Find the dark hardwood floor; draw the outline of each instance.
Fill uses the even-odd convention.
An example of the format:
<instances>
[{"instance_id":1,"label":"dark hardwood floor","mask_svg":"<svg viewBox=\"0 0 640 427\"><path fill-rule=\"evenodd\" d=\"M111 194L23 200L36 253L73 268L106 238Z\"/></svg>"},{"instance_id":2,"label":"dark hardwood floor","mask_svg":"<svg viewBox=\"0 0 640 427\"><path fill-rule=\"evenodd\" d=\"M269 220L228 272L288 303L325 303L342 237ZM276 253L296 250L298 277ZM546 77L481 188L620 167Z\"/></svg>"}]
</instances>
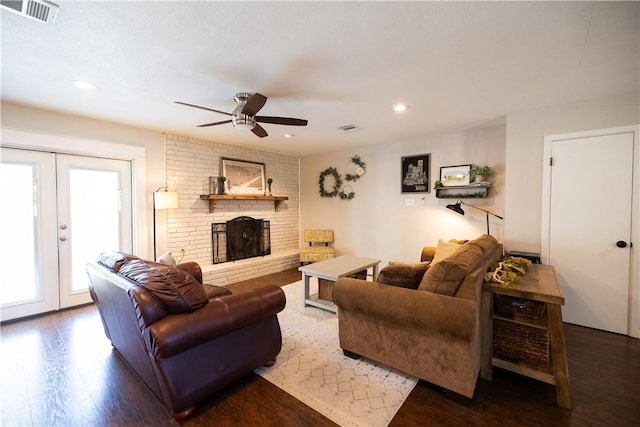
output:
<instances>
[{"instance_id":1,"label":"dark hardwood floor","mask_svg":"<svg viewBox=\"0 0 640 427\"><path fill-rule=\"evenodd\" d=\"M335 424L254 373L200 403L193 417L180 422L173 420L164 408L128 368L106 339L95 307L90 305L2 325L0 343L1 382L0 424L4 426L32 425L41 426L322 426ZM475 398L470 402L464 402L425 382L419 382L392 421L391 426L640 426L640 340L565 323L573 411L555 407L555 392L552 386L495 368L493 382L479 380ZM236 290L268 283L282 285L301 279L297 268L288 271L228 286Z\"/></svg>"}]
</instances>

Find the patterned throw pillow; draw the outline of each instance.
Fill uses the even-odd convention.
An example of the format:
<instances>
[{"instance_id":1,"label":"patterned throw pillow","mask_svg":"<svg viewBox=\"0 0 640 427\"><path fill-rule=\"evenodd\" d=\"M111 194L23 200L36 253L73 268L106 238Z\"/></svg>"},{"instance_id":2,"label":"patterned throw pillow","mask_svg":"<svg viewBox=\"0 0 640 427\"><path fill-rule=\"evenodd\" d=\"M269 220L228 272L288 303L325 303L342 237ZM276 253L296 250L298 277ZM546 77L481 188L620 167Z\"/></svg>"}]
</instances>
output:
<instances>
[{"instance_id":1,"label":"patterned throw pillow","mask_svg":"<svg viewBox=\"0 0 640 427\"><path fill-rule=\"evenodd\" d=\"M405 262L393 261L381 270L376 281L383 284L400 287L413 289L417 289L419 284L428 268L429 268L430 262Z\"/></svg>"}]
</instances>

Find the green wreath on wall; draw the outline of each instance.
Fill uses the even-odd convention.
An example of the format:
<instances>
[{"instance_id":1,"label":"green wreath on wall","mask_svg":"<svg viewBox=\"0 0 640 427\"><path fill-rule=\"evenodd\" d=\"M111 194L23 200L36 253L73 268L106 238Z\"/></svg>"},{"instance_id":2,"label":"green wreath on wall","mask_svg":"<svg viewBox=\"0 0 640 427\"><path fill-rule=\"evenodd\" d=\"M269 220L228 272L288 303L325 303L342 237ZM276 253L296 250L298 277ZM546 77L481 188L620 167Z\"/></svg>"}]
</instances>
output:
<instances>
[{"instance_id":1,"label":"green wreath on wall","mask_svg":"<svg viewBox=\"0 0 640 427\"><path fill-rule=\"evenodd\" d=\"M342 185L342 179L340 175L335 167L329 167L320 174L319 181L319 192L321 197L326 198L335 197L340 193L340 189ZM325 186L325 180L327 176L332 176L334 180L334 184L333 188L331 192L326 191Z\"/></svg>"},{"instance_id":2,"label":"green wreath on wall","mask_svg":"<svg viewBox=\"0 0 640 427\"><path fill-rule=\"evenodd\" d=\"M343 200L350 200L354 198L356 194L352 191L346 192L342 188L343 181L341 176L335 167L332 166L320 173L319 182L319 193L322 198L329 198L338 196ZM366 171L366 163L361 160L357 155L351 158L351 162L356 165L355 175L347 173L345 177L347 181L352 182L357 181ZM332 177L334 181L334 184L330 193L325 187L325 181L328 176ZM348 188L352 189L350 185L346 185L345 188L350 187Z\"/></svg>"},{"instance_id":3,"label":"green wreath on wall","mask_svg":"<svg viewBox=\"0 0 640 427\"><path fill-rule=\"evenodd\" d=\"M358 155L351 158L351 162L355 164L356 166L355 174L351 174L347 173L345 177L347 181L353 182L357 181L360 177L366 173L366 163L362 161Z\"/></svg>"}]
</instances>

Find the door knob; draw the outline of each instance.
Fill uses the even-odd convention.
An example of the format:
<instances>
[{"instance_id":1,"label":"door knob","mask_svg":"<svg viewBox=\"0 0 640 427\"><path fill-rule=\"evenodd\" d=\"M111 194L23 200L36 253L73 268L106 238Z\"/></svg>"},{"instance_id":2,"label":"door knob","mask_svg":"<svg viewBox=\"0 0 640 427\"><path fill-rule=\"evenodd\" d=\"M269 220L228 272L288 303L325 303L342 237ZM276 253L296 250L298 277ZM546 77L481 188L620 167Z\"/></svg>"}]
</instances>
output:
<instances>
[{"instance_id":1,"label":"door knob","mask_svg":"<svg viewBox=\"0 0 640 427\"><path fill-rule=\"evenodd\" d=\"M63 230L67 229L67 225L66 224L62 224L58 227L62 230Z\"/></svg>"},{"instance_id":2,"label":"door knob","mask_svg":"<svg viewBox=\"0 0 640 427\"><path fill-rule=\"evenodd\" d=\"M66 242L67 238L66 236L61 236L60 235L59 240L64 242L65 240Z\"/></svg>"},{"instance_id":3,"label":"door knob","mask_svg":"<svg viewBox=\"0 0 640 427\"><path fill-rule=\"evenodd\" d=\"M624 241L621 240L616 242L616 246L619 248L623 248L627 247L627 243Z\"/></svg>"}]
</instances>

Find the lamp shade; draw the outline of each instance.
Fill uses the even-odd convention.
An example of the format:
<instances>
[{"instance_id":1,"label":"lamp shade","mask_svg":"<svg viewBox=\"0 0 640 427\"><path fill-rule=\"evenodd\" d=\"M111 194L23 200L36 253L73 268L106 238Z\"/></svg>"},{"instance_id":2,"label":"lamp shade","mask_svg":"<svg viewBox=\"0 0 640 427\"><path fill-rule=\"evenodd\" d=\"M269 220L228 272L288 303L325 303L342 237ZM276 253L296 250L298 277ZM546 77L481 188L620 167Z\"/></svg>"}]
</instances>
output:
<instances>
[{"instance_id":1,"label":"lamp shade","mask_svg":"<svg viewBox=\"0 0 640 427\"><path fill-rule=\"evenodd\" d=\"M456 204L450 204L445 207L459 214L464 215L465 213L463 209L461 207L461 202L457 202Z\"/></svg>"},{"instance_id":2,"label":"lamp shade","mask_svg":"<svg viewBox=\"0 0 640 427\"><path fill-rule=\"evenodd\" d=\"M157 191L153 193L154 201L154 209L172 209L178 207L178 198L176 192L163 191L163 192Z\"/></svg>"}]
</instances>

